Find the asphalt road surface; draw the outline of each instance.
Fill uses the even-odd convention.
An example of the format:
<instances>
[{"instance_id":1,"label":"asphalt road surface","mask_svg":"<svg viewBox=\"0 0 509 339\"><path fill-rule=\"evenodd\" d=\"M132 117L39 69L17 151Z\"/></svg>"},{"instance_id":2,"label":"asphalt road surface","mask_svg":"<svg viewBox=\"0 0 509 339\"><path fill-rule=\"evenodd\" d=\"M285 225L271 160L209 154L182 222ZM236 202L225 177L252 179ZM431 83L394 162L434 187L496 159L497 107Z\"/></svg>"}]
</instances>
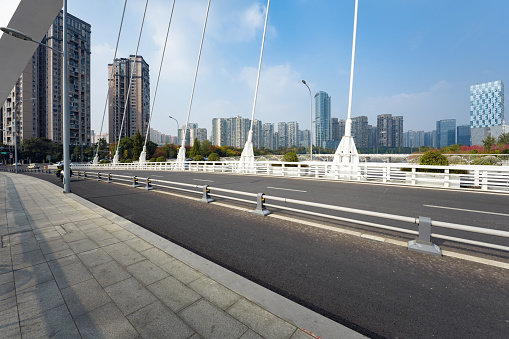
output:
<instances>
[{"instance_id":1,"label":"asphalt road surface","mask_svg":"<svg viewBox=\"0 0 509 339\"><path fill-rule=\"evenodd\" d=\"M216 204L209 204L157 192L131 188L127 185L111 184L73 177L71 187L73 192L243 276L357 331L374 338L506 338L509 331L509 270L449 257L437 257L409 251L403 247L307 226L299 223L261 216ZM232 189L258 191L267 187L290 188L313 193L306 198L329 200L333 198L339 205L399 214L403 210L409 210L405 215L420 214L424 204L470 207L478 208L487 200L490 212L499 213L504 201L507 207L507 198L503 196L474 194L466 196L448 191L426 190L370 185L288 180L242 176L200 176L196 173L169 173L159 172L155 175L168 175L167 180L197 182L193 179L215 181L209 184ZM436 219L464 220L473 226L475 219L464 217L457 211L459 216L453 217L436 208ZM485 214L476 220L489 219L490 224L502 228L506 225L494 214ZM32 174L43 179L60 184L52 174ZM491 254L506 262L504 254ZM303 192L283 191L296 195ZM275 180L271 184L264 179ZM402 204L397 209L393 204Z\"/></svg>"}]
</instances>

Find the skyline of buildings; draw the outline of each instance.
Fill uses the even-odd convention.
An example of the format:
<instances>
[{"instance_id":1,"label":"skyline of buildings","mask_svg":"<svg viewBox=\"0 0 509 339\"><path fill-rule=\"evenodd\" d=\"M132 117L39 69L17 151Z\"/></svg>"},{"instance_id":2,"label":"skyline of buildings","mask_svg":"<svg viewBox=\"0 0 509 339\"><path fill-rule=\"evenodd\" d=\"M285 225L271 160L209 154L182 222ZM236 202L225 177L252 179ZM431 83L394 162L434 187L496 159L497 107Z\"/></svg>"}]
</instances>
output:
<instances>
[{"instance_id":1,"label":"skyline of buildings","mask_svg":"<svg viewBox=\"0 0 509 339\"><path fill-rule=\"evenodd\" d=\"M7 131L1 133L3 144L14 144L14 115L16 113L18 141L32 137L41 138L46 138L58 143L62 143L62 109L63 71L61 54L44 46L39 46L28 63L11 92L0 108L0 128ZM68 43L68 57L70 128L70 145L89 145L91 141L90 100L90 85L91 25L69 13L66 28L66 35ZM41 42L59 51L63 50L63 13L61 10ZM18 102L17 113L13 110Z\"/></svg>"}]
</instances>

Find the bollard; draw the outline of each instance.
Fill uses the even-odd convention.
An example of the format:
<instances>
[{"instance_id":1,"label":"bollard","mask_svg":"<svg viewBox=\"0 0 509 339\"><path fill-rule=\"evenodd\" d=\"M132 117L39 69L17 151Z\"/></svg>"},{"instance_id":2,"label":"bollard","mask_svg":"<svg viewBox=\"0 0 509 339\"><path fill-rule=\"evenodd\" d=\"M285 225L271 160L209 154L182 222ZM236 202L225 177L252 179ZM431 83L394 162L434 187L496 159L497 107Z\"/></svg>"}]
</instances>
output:
<instances>
[{"instance_id":1,"label":"bollard","mask_svg":"<svg viewBox=\"0 0 509 339\"><path fill-rule=\"evenodd\" d=\"M265 202L264 193L258 193L257 198L257 206L256 208L252 213L260 215L265 216L271 213L270 211L265 208Z\"/></svg>"},{"instance_id":2,"label":"bollard","mask_svg":"<svg viewBox=\"0 0 509 339\"><path fill-rule=\"evenodd\" d=\"M108 181L106 182L111 183L112 183L112 176L110 172L108 175Z\"/></svg>"},{"instance_id":3,"label":"bollard","mask_svg":"<svg viewBox=\"0 0 509 339\"><path fill-rule=\"evenodd\" d=\"M102 181L101 177L101 173L99 172L97 177L97 181Z\"/></svg>"},{"instance_id":4,"label":"bollard","mask_svg":"<svg viewBox=\"0 0 509 339\"><path fill-rule=\"evenodd\" d=\"M139 187L138 180L137 176L133 176L133 182L131 186L131 187L136 188L134 187Z\"/></svg>"},{"instance_id":5,"label":"bollard","mask_svg":"<svg viewBox=\"0 0 509 339\"><path fill-rule=\"evenodd\" d=\"M201 201L202 202L209 203L214 201L215 200L210 197L210 188L209 190L208 185L204 185L203 188L203 195Z\"/></svg>"},{"instance_id":6,"label":"bollard","mask_svg":"<svg viewBox=\"0 0 509 339\"><path fill-rule=\"evenodd\" d=\"M437 256L442 256L442 252L439 246L431 242L431 227L432 223L431 218L425 217L419 217L419 235L418 239L414 240L408 242L408 249L414 251L422 253L429 254Z\"/></svg>"},{"instance_id":7,"label":"bollard","mask_svg":"<svg viewBox=\"0 0 509 339\"><path fill-rule=\"evenodd\" d=\"M81 173L82 172L78 171L78 177L81 177Z\"/></svg>"},{"instance_id":8,"label":"bollard","mask_svg":"<svg viewBox=\"0 0 509 339\"><path fill-rule=\"evenodd\" d=\"M147 177L146 182L145 190L152 190L153 188L151 184L151 181L149 177L148 179Z\"/></svg>"},{"instance_id":9,"label":"bollard","mask_svg":"<svg viewBox=\"0 0 509 339\"><path fill-rule=\"evenodd\" d=\"M84 178L87 178L87 172L85 170L84 174Z\"/></svg>"}]
</instances>

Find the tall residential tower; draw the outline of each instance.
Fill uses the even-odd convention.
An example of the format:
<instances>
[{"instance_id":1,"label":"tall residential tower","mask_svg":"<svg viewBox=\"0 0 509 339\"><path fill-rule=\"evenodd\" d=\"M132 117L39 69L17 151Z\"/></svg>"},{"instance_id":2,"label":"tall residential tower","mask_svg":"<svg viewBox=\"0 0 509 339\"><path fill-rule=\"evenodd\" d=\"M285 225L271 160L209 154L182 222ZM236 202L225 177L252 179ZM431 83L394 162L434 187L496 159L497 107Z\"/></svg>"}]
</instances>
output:
<instances>
[{"instance_id":1,"label":"tall residential tower","mask_svg":"<svg viewBox=\"0 0 509 339\"><path fill-rule=\"evenodd\" d=\"M501 134L505 132L504 109L504 83L500 80L470 86L470 115L471 145L481 145L483 140L486 136L491 135L496 138Z\"/></svg>"}]
</instances>

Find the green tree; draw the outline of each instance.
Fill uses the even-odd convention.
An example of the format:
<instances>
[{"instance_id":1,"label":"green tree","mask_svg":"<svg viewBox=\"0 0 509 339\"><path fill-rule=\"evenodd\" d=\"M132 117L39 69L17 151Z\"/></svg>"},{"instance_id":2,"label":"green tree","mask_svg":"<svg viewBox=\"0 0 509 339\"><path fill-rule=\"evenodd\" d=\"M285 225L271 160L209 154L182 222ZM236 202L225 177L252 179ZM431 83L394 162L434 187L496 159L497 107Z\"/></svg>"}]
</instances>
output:
<instances>
[{"instance_id":1,"label":"green tree","mask_svg":"<svg viewBox=\"0 0 509 339\"><path fill-rule=\"evenodd\" d=\"M509 133L502 133L498 138L498 144L501 145L505 144L509 145Z\"/></svg>"},{"instance_id":2,"label":"green tree","mask_svg":"<svg viewBox=\"0 0 509 339\"><path fill-rule=\"evenodd\" d=\"M194 157L194 161L203 161L206 159L201 155L199 154Z\"/></svg>"},{"instance_id":3,"label":"green tree","mask_svg":"<svg viewBox=\"0 0 509 339\"><path fill-rule=\"evenodd\" d=\"M485 152L489 152L491 148L495 143L496 142L495 138L491 135L489 135L484 139L482 140L484 149Z\"/></svg>"},{"instance_id":4,"label":"green tree","mask_svg":"<svg viewBox=\"0 0 509 339\"><path fill-rule=\"evenodd\" d=\"M189 152L190 157L194 157L198 155L200 155L200 143L198 139L196 137L193 144L193 146L190 151L190 154Z\"/></svg>"},{"instance_id":5,"label":"green tree","mask_svg":"<svg viewBox=\"0 0 509 339\"><path fill-rule=\"evenodd\" d=\"M215 153L210 153L208 157L208 161L219 161L220 159L220 158L219 154Z\"/></svg>"},{"instance_id":6,"label":"green tree","mask_svg":"<svg viewBox=\"0 0 509 339\"><path fill-rule=\"evenodd\" d=\"M144 141L144 137L140 134L139 130L137 130L135 136L131 138L133 139L132 146L132 158L136 160L138 160L143 149Z\"/></svg>"},{"instance_id":7,"label":"green tree","mask_svg":"<svg viewBox=\"0 0 509 339\"><path fill-rule=\"evenodd\" d=\"M282 161L283 162L298 162L299 160L297 155L293 152L288 152L283 156Z\"/></svg>"},{"instance_id":8,"label":"green tree","mask_svg":"<svg viewBox=\"0 0 509 339\"><path fill-rule=\"evenodd\" d=\"M178 153L177 147L172 143L173 144L170 144L166 143L164 147L165 153L167 158L171 159L172 158L176 158Z\"/></svg>"},{"instance_id":9,"label":"green tree","mask_svg":"<svg viewBox=\"0 0 509 339\"><path fill-rule=\"evenodd\" d=\"M209 140L205 140L201 143L200 150L200 154L205 157L208 157L212 152L212 144Z\"/></svg>"},{"instance_id":10,"label":"green tree","mask_svg":"<svg viewBox=\"0 0 509 339\"><path fill-rule=\"evenodd\" d=\"M154 142L150 140L147 140L146 145L147 158L148 157L153 157L155 153L158 148L158 145Z\"/></svg>"},{"instance_id":11,"label":"green tree","mask_svg":"<svg viewBox=\"0 0 509 339\"><path fill-rule=\"evenodd\" d=\"M449 161L448 161L447 157L442 154L437 150L428 150L420 159L420 165L434 165L445 166L449 165Z\"/></svg>"},{"instance_id":12,"label":"green tree","mask_svg":"<svg viewBox=\"0 0 509 339\"><path fill-rule=\"evenodd\" d=\"M166 158L163 156L159 156L156 160L156 162L166 162Z\"/></svg>"}]
</instances>

